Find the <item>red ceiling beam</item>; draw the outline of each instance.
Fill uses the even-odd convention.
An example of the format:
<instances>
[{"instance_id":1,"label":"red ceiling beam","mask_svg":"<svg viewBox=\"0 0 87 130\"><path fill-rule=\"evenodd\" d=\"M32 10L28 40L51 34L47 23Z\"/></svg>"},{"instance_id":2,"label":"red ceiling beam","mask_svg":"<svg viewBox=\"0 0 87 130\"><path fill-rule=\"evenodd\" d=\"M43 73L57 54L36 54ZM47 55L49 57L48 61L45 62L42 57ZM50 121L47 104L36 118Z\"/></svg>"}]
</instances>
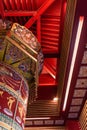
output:
<instances>
[{"instance_id":1,"label":"red ceiling beam","mask_svg":"<svg viewBox=\"0 0 87 130\"><path fill-rule=\"evenodd\" d=\"M40 43L41 43L41 17L39 17L37 21L37 38Z\"/></svg>"},{"instance_id":2,"label":"red ceiling beam","mask_svg":"<svg viewBox=\"0 0 87 130\"><path fill-rule=\"evenodd\" d=\"M17 6L16 5L17 10L20 10L21 9L21 5L20 0L15 0L15 2Z\"/></svg>"},{"instance_id":3,"label":"red ceiling beam","mask_svg":"<svg viewBox=\"0 0 87 130\"><path fill-rule=\"evenodd\" d=\"M21 1L22 10L26 10L27 6L26 5L26 0L21 0L20 3Z\"/></svg>"},{"instance_id":4,"label":"red ceiling beam","mask_svg":"<svg viewBox=\"0 0 87 130\"><path fill-rule=\"evenodd\" d=\"M35 14L37 12L35 11L5 11L4 15L9 17L12 16L31 16Z\"/></svg>"},{"instance_id":5,"label":"red ceiling beam","mask_svg":"<svg viewBox=\"0 0 87 130\"><path fill-rule=\"evenodd\" d=\"M9 0L10 4L12 8L12 10L15 10L15 5L16 7L15 2L15 0Z\"/></svg>"},{"instance_id":6,"label":"red ceiling beam","mask_svg":"<svg viewBox=\"0 0 87 130\"><path fill-rule=\"evenodd\" d=\"M47 71L51 76L52 77L55 79L56 79L56 72L50 64L46 62L44 62L44 66Z\"/></svg>"},{"instance_id":7,"label":"red ceiling beam","mask_svg":"<svg viewBox=\"0 0 87 130\"><path fill-rule=\"evenodd\" d=\"M56 87L57 84L56 83L54 78L53 78L48 74L41 74L39 77L39 87L47 87L48 86L50 89L51 86ZM49 86L50 86L50 87L49 87Z\"/></svg>"},{"instance_id":8,"label":"red ceiling beam","mask_svg":"<svg viewBox=\"0 0 87 130\"><path fill-rule=\"evenodd\" d=\"M4 18L4 11L3 0L1 0L0 3L0 13L3 20Z\"/></svg>"},{"instance_id":9,"label":"red ceiling beam","mask_svg":"<svg viewBox=\"0 0 87 130\"><path fill-rule=\"evenodd\" d=\"M5 5L7 10L10 10L11 9L10 2L9 0L3 0L4 5Z\"/></svg>"},{"instance_id":10,"label":"red ceiling beam","mask_svg":"<svg viewBox=\"0 0 87 130\"><path fill-rule=\"evenodd\" d=\"M42 15L45 11L55 0L46 0L42 5L37 11L37 13L35 13L33 17L30 19L29 19L25 25L27 28L30 28L35 21L41 16L39 15Z\"/></svg>"},{"instance_id":11,"label":"red ceiling beam","mask_svg":"<svg viewBox=\"0 0 87 130\"><path fill-rule=\"evenodd\" d=\"M31 8L33 11L35 7L34 4L35 6L35 1L31 0Z\"/></svg>"}]
</instances>

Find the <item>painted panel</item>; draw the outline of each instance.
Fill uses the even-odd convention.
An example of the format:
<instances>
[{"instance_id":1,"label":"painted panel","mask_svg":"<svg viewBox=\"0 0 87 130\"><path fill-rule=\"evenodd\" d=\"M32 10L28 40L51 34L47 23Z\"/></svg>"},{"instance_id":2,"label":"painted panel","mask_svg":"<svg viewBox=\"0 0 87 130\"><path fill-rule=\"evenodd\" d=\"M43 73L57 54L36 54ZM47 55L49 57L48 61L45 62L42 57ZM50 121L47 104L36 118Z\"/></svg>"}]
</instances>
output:
<instances>
[{"instance_id":1,"label":"painted panel","mask_svg":"<svg viewBox=\"0 0 87 130\"><path fill-rule=\"evenodd\" d=\"M79 98L81 99L75 98L77 99L72 99L71 105L81 105L83 100L83 98Z\"/></svg>"},{"instance_id":2,"label":"painted panel","mask_svg":"<svg viewBox=\"0 0 87 130\"><path fill-rule=\"evenodd\" d=\"M24 124L25 120L24 121L26 114L28 98L28 85L23 77L21 76L9 66L8 65L4 65L4 63L0 63L0 122L1 130L3 126L4 128L2 129L9 129L14 128L14 130L22 130L24 128Z\"/></svg>"},{"instance_id":3,"label":"painted panel","mask_svg":"<svg viewBox=\"0 0 87 130\"><path fill-rule=\"evenodd\" d=\"M87 88L87 79L77 79L76 85L75 88Z\"/></svg>"},{"instance_id":4,"label":"painted panel","mask_svg":"<svg viewBox=\"0 0 87 130\"><path fill-rule=\"evenodd\" d=\"M83 90L81 89L77 90L75 90L73 96L74 97L84 97L87 91L86 89Z\"/></svg>"},{"instance_id":5,"label":"painted panel","mask_svg":"<svg viewBox=\"0 0 87 130\"><path fill-rule=\"evenodd\" d=\"M87 77L87 67L86 66L82 66L80 69L80 71L78 77Z\"/></svg>"},{"instance_id":6,"label":"painted panel","mask_svg":"<svg viewBox=\"0 0 87 130\"><path fill-rule=\"evenodd\" d=\"M80 106L71 106L69 112L79 112L80 110Z\"/></svg>"},{"instance_id":7,"label":"painted panel","mask_svg":"<svg viewBox=\"0 0 87 130\"><path fill-rule=\"evenodd\" d=\"M73 117L73 119L78 117L78 113L70 113L67 115L69 116L67 117L72 119Z\"/></svg>"},{"instance_id":8,"label":"painted panel","mask_svg":"<svg viewBox=\"0 0 87 130\"><path fill-rule=\"evenodd\" d=\"M87 64L87 51L84 51L83 59L82 60L82 64Z\"/></svg>"}]
</instances>

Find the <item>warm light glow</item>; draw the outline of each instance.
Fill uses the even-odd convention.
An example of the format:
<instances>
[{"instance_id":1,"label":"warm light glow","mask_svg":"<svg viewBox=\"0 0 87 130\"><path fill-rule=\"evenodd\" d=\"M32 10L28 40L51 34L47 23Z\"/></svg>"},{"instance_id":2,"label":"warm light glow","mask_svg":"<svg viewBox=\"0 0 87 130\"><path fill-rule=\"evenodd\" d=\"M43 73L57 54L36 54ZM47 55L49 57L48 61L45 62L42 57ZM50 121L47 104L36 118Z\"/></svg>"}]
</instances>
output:
<instances>
[{"instance_id":1,"label":"warm light glow","mask_svg":"<svg viewBox=\"0 0 87 130\"><path fill-rule=\"evenodd\" d=\"M66 90L64 103L63 106L63 111L65 111L68 97L69 93L70 86L71 82L72 76L73 71L76 58L78 48L79 44L80 37L83 24L84 18L85 17L80 17L79 20L79 22L76 36L74 49L73 53L72 58L70 69L69 76L68 77L67 86Z\"/></svg>"},{"instance_id":2,"label":"warm light glow","mask_svg":"<svg viewBox=\"0 0 87 130\"><path fill-rule=\"evenodd\" d=\"M42 117L38 118L25 118L25 120L39 120L50 119L50 117Z\"/></svg>"},{"instance_id":3,"label":"warm light glow","mask_svg":"<svg viewBox=\"0 0 87 130\"><path fill-rule=\"evenodd\" d=\"M54 100L52 101L58 101L58 98L56 97L52 99Z\"/></svg>"}]
</instances>

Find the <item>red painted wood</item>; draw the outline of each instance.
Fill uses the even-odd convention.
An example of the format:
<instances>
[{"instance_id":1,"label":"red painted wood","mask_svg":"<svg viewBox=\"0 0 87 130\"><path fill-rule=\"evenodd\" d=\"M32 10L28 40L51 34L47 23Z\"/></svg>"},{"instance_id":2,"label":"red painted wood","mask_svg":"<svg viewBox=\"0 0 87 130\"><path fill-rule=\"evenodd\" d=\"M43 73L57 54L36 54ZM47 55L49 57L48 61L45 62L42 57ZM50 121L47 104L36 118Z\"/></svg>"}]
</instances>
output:
<instances>
[{"instance_id":1,"label":"red painted wood","mask_svg":"<svg viewBox=\"0 0 87 130\"><path fill-rule=\"evenodd\" d=\"M67 121L66 126L66 130L80 130L79 126L79 122L77 121Z\"/></svg>"},{"instance_id":2,"label":"red painted wood","mask_svg":"<svg viewBox=\"0 0 87 130\"><path fill-rule=\"evenodd\" d=\"M3 0L0 1L1 2L0 5L0 13L3 20L4 18L4 11Z\"/></svg>"},{"instance_id":3,"label":"red painted wood","mask_svg":"<svg viewBox=\"0 0 87 130\"><path fill-rule=\"evenodd\" d=\"M16 6L15 4L15 0L9 0L12 10L15 10Z\"/></svg>"},{"instance_id":4,"label":"red painted wood","mask_svg":"<svg viewBox=\"0 0 87 130\"><path fill-rule=\"evenodd\" d=\"M46 0L42 5L37 11L37 13L35 13L35 15L30 19L29 19L25 25L27 28L30 28L34 22L38 19L38 17L44 13L44 11L56 0L53 0L49 1L51 0Z\"/></svg>"},{"instance_id":5,"label":"red painted wood","mask_svg":"<svg viewBox=\"0 0 87 130\"><path fill-rule=\"evenodd\" d=\"M46 87L47 85L50 89L50 86L53 86L58 84L54 81L56 80L52 78L53 77L48 74L48 73L46 74L41 74L39 77L39 86L41 87L42 86ZM44 96L44 95L43 94L43 96Z\"/></svg>"},{"instance_id":6,"label":"red painted wood","mask_svg":"<svg viewBox=\"0 0 87 130\"><path fill-rule=\"evenodd\" d=\"M22 10L26 10L26 1L24 0L20 0L22 6Z\"/></svg>"},{"instance_id":7,"label":"red painted wood","mask_svg":"<svg viewBox=\"0 0 87 130\"><path fill-rule=\"evenodd\" d=\"M30 8L30 1L28 0L26 0L26 7L28 11Z\"/></svg>"},{"instance_id":8,"label":"red painted wood","mask_svg":"<svg viewBox=\"0 0 87 130\"><path fill-rule=\"evenodd\" d=\"M15 16L31 16L35 14L37 12L33 11L5 11L5 16L10 16L8 17Z\"/></svg>"},{"instance_id":9,"label":"red painted wood","mask_svg":"<svg viewBox=\"0 0 87 130\"><path fill-rule=\"evenodd\" d=\"M20 10L21 9L21 5L20 0L15 0L17 10Z\"/></svg>"},{"instance_id":10,"label":"red painted wood","mask_svg":"<svg viewBox=\"0 0 87 130\"><path fill-rule=\"evenodd\" d=\"M31 2L31 10L34 10L35 8L35 0L30 0Z\"/></svg>"},{"instance_id":11,"label":"red painted wood","mask_svg":"<svg viewBox=\"0 0 87 130\"><path fill-rule=\"evenodd\" d=\"M37 21L37 37L39 42L41 43L41 18L39 17Z\"/></svg>"},{"instance_id":12,"label":"red painted wood","mask_svg":"<svg viewBox=\"0 0 87 130\"><path fill-rule=\"evenodd\" d=\"M11 8L9 1L5 0L3 1L6 7L6 10L10 10Z\"/></svg>"},{"instance_id":13,"label":"red painted wood","mask_svg":"<svg viewBox=\"0 0 87 130\"><path fill-rule=\"evenodd\" d=\"M55 79L56 77L56 69L53 68L56 68L56 65L52 66L53 64L53 63L50 59L51 64L48 62L44 62L44 66L47 71L51 76L51 77Z\"/></svg>"},{"instance_id":14,"label":"red painted wood","mask_svg":"<svg viewBox=\"0 0 87 130\"><path fill-rule=\"evenodd\" d=\"M56 98L56 96L57 92L56 94L57 90L57 89L56 85L51 85L50 88L48 84L47 86L42 86L38 87L38 99L43 100L52 100L55 96Z\"/></svg>"}]
</instances>

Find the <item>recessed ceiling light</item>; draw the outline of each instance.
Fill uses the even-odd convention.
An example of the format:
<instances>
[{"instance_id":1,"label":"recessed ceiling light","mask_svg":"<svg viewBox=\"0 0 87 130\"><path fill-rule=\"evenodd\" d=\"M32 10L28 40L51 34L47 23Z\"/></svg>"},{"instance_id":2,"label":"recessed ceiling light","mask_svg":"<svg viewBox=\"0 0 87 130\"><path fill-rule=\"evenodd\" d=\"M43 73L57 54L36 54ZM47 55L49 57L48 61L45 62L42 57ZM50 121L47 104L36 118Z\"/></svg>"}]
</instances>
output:
<instances>
[{"instance_id":1,"label":"recessed ceiling light","mask_svg":"<svg viewBox=\"0 0 87 130\"><path fill-rule=\"evenodd\" d=\"M58 101L58 97L54 97L53 100L53 101L57 102L55 101Z\"/></svg>"}]
</instances>

